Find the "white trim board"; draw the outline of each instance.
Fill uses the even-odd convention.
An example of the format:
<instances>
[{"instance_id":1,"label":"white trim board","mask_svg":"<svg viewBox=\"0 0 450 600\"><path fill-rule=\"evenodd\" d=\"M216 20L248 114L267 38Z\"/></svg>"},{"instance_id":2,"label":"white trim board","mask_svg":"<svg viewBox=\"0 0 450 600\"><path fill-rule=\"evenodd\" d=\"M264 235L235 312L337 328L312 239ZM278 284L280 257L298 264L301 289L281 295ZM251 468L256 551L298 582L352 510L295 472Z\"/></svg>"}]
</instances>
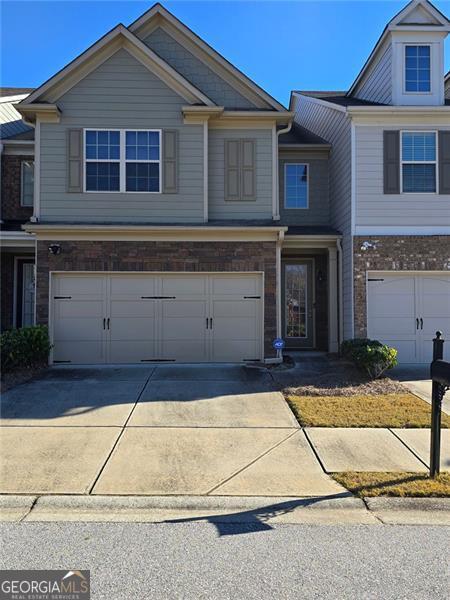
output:
<instances>
[{"instance_id":1,"label":"white trim board","mask_svg":"<svg viewBox=\"0 0 450 600\"><path fill-rule=\"evenodd\" d=\"M367 236L371 235L388 236L409 235L413 236L422 235L450 235L450 226L410 226L412 227L404 226L356 226L355 229L354 235L359 236Z\"/></svg>"}]
</instances>

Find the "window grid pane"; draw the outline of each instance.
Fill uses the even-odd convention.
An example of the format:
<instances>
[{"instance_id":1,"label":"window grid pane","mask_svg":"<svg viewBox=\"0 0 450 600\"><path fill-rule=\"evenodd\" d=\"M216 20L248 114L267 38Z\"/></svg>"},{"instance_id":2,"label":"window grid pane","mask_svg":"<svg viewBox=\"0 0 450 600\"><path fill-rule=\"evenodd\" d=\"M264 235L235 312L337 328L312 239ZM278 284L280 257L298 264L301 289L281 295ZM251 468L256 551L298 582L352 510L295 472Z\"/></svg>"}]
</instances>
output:
<instances>
[{"instance_id":1,"label":"window grid pane","mask_svg":"<svg viewBox=\"0 0 450 600\"><path fill-rule=\"evenodd\" d=\"M86 189L89 191L119 191L120 189L119 176L120 166L118 162L86 162Z\"/></svg>"},{"instance_id":2,"label":"window grid pane","mask_svg":"<svg viewBox=\"0 0 450 600\"><path fill-rule=\"evenodd\" d=\"M436 161L436 137L434 133L419 133L404 132L402 136L402 157L404 161L411 161L415 162L432 161Z\"/></svg>"},{"instance_id":3,"label":"window grid pane","mask_svg":"<svg viewBox=\"0 0 450 600\"><path fill-rule=\"evenodd\" d=\"M403 192L407 193L410 192L415 192L432 193L436 192L436 166L433 164L422 164L419 163L415 164L403 164Z\"/></svg>"},{"instance_id":4,"label":"window grid pane","mask_svg":"<svg viewBox=\"0 0 450 600\"><path fill-rule=\"evenodd\" d=\"M285 208L307 208L308 200L308 180L307 165L301 164L287 164L285 167Z\"/></svg>"},{"instance_id":5,"label":"window grid pane","mask_svg":"<svg viewBox=\"0 0 450 600\"><path fill-rule=\"evenodd\" d=\"M126 131L126 160L159 161L160 152L159 133L152 131Z\"/></svg>"},{"instance_id":6,"label":"window grid pane","mask_svg":"<svg viewBox=\"0 0 450 600\"><path fill-rule=\"evenodd\" d=\"M127 162L126 167L126 191L151 192L155 192L159 191L159 163L133 162Z\"/></svg>"},{"instance_id":7,"label":"window grid pane","mask_svg":"<svg viewBox=\"0 0 450 600\"><path fill-rule=\"evenodd\" d=\"M120 160L120 131L98 131L90 130L86 132L86 159L91 160Z\"/></svg>"},{"instance_id":8,"label":"window grid pane","mask_svg":"<svg viewBox=\"0 0 450 600\"><path fill-rule=\"evenodd\" d=\"M408 92L427 92L431 91L431 69L430 46L406 46L405 51L405 90Z\"/></svg>"}]
</instances>

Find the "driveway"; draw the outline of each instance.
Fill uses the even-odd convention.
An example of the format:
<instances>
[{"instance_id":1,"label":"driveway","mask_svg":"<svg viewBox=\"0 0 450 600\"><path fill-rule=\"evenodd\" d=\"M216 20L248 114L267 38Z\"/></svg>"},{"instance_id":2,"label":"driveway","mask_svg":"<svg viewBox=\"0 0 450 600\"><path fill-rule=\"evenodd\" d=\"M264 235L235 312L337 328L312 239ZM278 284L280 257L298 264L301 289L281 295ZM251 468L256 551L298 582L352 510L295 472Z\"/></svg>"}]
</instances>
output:
<instances>
[{"instance_id":1,"label":"driveway","mask_svg":"<svg viewBox=\"0 0 450 600\"><path fill-rule=\"evenodd\" d=\"M67 494L305 496L325 495L345 492L340 486L325 474L281 394L277 392L268 372L234 365L165 365L86 368L54 367L42 378L14 388L2 396L0 493L38 494L59 493Z\"/></svg>"}]
</instances>

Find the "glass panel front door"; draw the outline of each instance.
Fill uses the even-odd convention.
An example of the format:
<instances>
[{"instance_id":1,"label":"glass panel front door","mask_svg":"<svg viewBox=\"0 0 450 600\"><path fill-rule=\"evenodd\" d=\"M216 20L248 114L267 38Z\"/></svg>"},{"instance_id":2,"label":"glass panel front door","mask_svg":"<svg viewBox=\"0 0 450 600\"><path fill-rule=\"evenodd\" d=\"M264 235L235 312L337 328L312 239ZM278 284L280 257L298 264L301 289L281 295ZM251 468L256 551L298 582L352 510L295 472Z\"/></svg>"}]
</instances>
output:
<instances>
[{"instance_id":1,"label":"glass panel front door","mask_svg":"<svg viewBox=\"0 0 450 600\"><path fill-rule=\"evenodd\" d=\"M312 305L312 261L304 260L305 261L287 262L284 265L284 270L283 274L284 282L283 288L284 319L283 334L289 347L309 348L313 347L314 341Z\"/></svg>"},{"instance_id":2,"label":"glass panel front door","mask_svg":"<svg viewBox=\"0 0 450 600\"><path fill-rule=\"evenodd\" d=\"M307 327L307 315L306 311L307 299L307 268L306 264L290 264L285 266L285 274L286 330L285 337L306 338L308 334Z\"/></svg>"}]
</instances>

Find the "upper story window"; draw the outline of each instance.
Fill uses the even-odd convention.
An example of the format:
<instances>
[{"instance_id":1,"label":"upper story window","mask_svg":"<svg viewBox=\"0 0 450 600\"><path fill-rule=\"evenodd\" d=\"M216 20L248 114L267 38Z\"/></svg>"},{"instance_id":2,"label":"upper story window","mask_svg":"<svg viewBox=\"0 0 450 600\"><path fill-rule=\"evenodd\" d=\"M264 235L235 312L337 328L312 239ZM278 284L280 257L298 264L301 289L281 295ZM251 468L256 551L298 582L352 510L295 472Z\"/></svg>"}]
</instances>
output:
<instances>
[{"instance_id":1,"label":"upper story window","mask_svg":"<svg viewBox=\"0 0 450 600\"><path fill-rule=\"evenodd\" d=\"M411 93L424 93L431 92L431 47L428 45L407 45L405 48L405 91Z\"/></svg>"},{"instance_id":2,"label":"upper story window","mask_svg":"<svg viewBox=\"0 0 450 600\"><path fill-rule=\"evenodd\" d=\"M308 208L308 164L299 164L289 163L285 165L285 208L290 209L304 209Z\"/></svg>"},{"instance_id":3,"label":"upper story window","mask_svg":"<svg viewBox=\"0 0 450 600\"><path fill-rule=\"evenodd\" d=\"M153 130L85 130L85 191L134 192L160 192L160 158L161 132Z\"/></svg>"},{"instance_id":4,"label":"upper story window","mask_svg":"<svg viewBox=\"0 0 450 600\"><path fill-rule=\"evenodd\" d=\"M405 193L432 193L436 192L437 186L437 144L436 140L437 136L436 132L413 132L403 131L401 140L402 191Z\"/></svg>"},{"instance_id":5,"label":"upper story window","mask_svg":"<svg viewBox=\"0 0 450 600\"><path fill-rule=\"evenodd\" d=\"M22 161L21 166L21 206L28 207L33 207L34 191L34 161L30 161Z\"/></svg>"}]
</instances>

